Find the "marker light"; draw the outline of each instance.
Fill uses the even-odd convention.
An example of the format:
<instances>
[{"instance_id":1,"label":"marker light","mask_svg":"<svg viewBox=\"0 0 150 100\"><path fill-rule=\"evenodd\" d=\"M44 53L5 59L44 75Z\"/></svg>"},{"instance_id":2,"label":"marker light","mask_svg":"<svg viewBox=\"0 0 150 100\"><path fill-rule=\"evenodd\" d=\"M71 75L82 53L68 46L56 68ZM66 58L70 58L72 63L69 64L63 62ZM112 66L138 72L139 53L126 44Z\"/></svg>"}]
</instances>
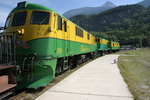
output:
<instances>
[{"instance_id":1,"label":"marker light","mask_svg":"<svg viewBox=\"0 0 150 100\"><path fill-rule=\"evenodd\" d=\"M22 2L20 2L17 4L17 8L25 8L27 6L28 2L26 1Z\"/></svg>"}]
</instances>

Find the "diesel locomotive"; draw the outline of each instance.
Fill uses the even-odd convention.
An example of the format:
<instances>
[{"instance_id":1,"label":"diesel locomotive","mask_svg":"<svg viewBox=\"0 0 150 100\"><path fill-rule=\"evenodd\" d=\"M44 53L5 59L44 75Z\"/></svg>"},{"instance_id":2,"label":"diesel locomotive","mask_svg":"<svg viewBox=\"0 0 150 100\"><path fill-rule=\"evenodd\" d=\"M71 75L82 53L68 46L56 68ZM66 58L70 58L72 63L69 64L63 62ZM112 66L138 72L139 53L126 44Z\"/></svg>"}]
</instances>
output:
<instances>
[{"instance_id":1,"label":"diesel locomotive","mask_svg":"<svg viewBox=\"0 0 150 100\"><path fill-rule=\"evenodd\" d=\"M17 4L17 5L9 14L6 20L5 26L3 27L4 31L0 35L0 93L13 88L19 89L24 88L35 88L40 86L44 86L54 79L56 74L58 74L70 68L76 67L79 64L97 56L101 55L105 52L111 52L119 50L120 46L118 42L114 42L105 38L101 36L95 36L86 31L77 25L53 10L47 7L41 5L35 4L30 3L25 1Z\"/></svg>"}]
</instances>

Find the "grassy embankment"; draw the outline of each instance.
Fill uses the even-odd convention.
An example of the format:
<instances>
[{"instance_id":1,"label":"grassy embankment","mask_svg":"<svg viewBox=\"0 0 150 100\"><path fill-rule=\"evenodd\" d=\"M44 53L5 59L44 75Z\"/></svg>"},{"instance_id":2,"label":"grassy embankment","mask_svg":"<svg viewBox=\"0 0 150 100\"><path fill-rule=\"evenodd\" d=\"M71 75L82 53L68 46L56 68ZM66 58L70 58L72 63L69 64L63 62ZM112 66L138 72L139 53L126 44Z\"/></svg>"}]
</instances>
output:
<instances>
[{"instance_id":1,"label":"grassy embankment","mask_svg":"<svg viewBox=\"0 0 150 100\"><path fill-rule=\"evenodd\" d=\"M118 65L120 69L122 75L130 90L133 95L135 100L150 100L150 49L143 49L139 50L132 50L121 52L118 53L120 54L124 54L120 56L118 60Z\"/></svg>"}]
</instances>

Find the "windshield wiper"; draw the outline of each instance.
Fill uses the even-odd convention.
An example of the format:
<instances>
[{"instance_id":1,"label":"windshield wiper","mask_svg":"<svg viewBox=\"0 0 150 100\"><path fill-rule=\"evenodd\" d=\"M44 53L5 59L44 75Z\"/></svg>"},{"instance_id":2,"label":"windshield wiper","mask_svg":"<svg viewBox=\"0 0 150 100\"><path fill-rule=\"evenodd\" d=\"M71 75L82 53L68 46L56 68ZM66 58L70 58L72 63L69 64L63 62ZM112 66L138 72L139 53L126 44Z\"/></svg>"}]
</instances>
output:
<instances>
[{"instance_id":1,"label":"windshield wiper","mask_svg":"<svg viewBox=\"0 0 150 100\"><path fill-rule=\"evenodd\" d=\"M42 20L39 24L40 25L46 21L49 17L46 17L46 18Z\"/></svg>"}]
</instances>

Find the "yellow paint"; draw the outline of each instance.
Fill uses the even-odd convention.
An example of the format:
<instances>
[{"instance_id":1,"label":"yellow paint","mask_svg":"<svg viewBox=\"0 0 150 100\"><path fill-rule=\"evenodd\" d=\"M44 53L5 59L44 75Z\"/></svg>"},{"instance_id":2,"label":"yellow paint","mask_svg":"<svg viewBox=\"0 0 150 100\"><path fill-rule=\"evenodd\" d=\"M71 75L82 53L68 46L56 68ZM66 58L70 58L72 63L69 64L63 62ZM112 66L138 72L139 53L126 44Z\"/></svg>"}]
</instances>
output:
<instances>
[{"instance_id":1,"label":"yellow paint","mask_svg":"<svg viewBox=\"0 0 150 100\"><path fill-rule=\"evenodd\" d=\"M106 44L107 45L108 44L108 40L105 39L101 39L101 43L100 41L101 44Z\"/></svg>"},{"instance_id":2,"label":"yellow paint","mask_svg":"<svg viewBox=\"0 0 150 100\"><path fill-rule=\"evenodd\" d=\"M48 12L50 13L50 17L49 22L47 25L30 24L32 14L33 10L32 10L28 10L27 12L27 16L25 25L17 26L13 26L8 28L5 32L10 32L17 31L17 29L21 29L24 30L24 33L22 37L22 40L26 42L32 40L40 38L55 38L60 39L73 41L83 43L95 45L95 38L94 36L90 34L90 40L88 40L88 35L89 33L83 30L83 33L84 37L82 38L83 37L76 36L76 25L69 21L64 18L62 18L62 22L64 22L64 20L67 22L67 32L66 32L59 30L58 29L58 15L54 12ZM62 28L63 31L64 29L64 23L62 25L63 30ZM11 17L13 17L14 14L12 14ZM40 11L38 10L34 10L35 11ZM12 18L11 19L11 23L12 23ZM13 24L9 24L11 25Z\"/></svg>"},{"instance_id":3,"label":"yellow paint","mask_svg":"<svg viewBox=\"0 0 150 100\"><path fill-rule=\"evenodd\" d=\"M111 46L114 47L120 47L120 44L115 42L111 42Z\"/></svg>"}]
</instances>

